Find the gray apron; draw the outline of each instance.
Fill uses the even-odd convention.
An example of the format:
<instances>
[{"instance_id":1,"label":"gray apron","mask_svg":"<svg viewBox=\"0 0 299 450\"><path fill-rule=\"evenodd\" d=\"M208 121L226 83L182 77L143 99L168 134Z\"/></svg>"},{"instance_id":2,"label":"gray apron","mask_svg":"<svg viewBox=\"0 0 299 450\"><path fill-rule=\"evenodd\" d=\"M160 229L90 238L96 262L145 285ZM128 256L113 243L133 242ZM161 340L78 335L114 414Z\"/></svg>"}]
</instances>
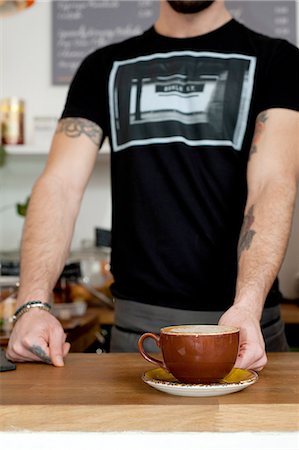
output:
<instances>
[{"instance_id":1,"label":"gray apron","mask_svg":"<svg viewBox=\"0 0 299 450\"><path fill-rule=\"evenodd\" d=\"M183 310L150 305L142 303L124 300L115 299L115 324L112 328L110 347L110 352L138 352L137 342L141 334L148 331L159 334L160 329L166 326L185 324L217 324L224 311L197 311ZM262 331L265 341L267 352L284 351L288 351L289 349L284 330L284 324L281 319L279 306L269 308L265 308L262 316L261 323ZM159 350L152 339L146 339L144 342L144 349L149 352L158 352Z\"/></svg>"}]
</instances>

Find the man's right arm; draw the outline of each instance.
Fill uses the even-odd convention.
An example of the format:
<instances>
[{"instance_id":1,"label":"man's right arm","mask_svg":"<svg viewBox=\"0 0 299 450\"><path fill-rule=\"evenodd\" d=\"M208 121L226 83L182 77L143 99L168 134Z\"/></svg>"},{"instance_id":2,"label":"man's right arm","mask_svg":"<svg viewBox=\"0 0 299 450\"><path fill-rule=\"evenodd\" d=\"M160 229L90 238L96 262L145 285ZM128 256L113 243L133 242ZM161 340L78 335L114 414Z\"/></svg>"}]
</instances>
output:
<instances>
[{"instance_id":1,"label":"man's right arm","mask_svg":"<svg viewBox=\"0 0 299 450\"><path fill-rule=\"evenodd\" d=\"M21 247L21 266L20 287L17 302L17 308L30 301L36 301L47 302L55 284L63 268L68 255L74 227L83 194L96 160L99 146L102 138L102 132L99 126L92 122L81 118L66 118L59 121L54 137L46 166L42 174L34 185L26 218ZM8 346L7 353L8 358L15 361L38 361L51 362L57 366L63 365L63 358L69 350L69 344L65 343L65 335L59 322L49 312L36 308L32 308L18 319L12 332Z\"/></svg>"}]
</instances>

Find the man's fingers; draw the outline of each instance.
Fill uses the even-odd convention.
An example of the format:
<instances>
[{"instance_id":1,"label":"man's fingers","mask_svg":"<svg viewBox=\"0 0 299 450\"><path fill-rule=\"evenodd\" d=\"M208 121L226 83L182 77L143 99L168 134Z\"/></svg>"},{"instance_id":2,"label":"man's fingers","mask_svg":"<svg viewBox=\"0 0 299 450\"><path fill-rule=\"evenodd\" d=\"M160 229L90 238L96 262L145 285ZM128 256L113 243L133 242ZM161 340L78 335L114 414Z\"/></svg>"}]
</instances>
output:
<instances>
[{"instance_id":1,"label":"man's fingers","mask_svg":"<svg viewBox=\"0 0 299 450\"><path fill-rule=\"evenodd\" d=\"M43 349L40 345L34 344L29 347L29 351L34 355L38 357L39 359L45 363L50 364L52 364L52 361L50 357L47 352L47 350Z\"/></svg>"},{"instance_id":2,"label":"man's fingers","mask_svg":"<svg viewBox=\"0 0 299 450\"><path fill-rule=\"evenodd\" d=\"M34 361L42 361L46 363L51 363L48 352L46 348L47 347L45 342L37 339L35 345L25 340L23 342L9 346L6 353L7 358L15 362Z\"/></svg>"},{"instance_id":3,"label":"man's fingers","mask_svg":"<svg viewBox=\"0 0 299 450\"><path fill-rule=\"evenodd\" d=\"M235 367L243 369L250 369L258 371L262 370L267 363L267 358L265 353L262 349L258 355L254 352L250 352L248 348L247 348L245 352L245 348L241 348L238 356L235 363Z\"/></svg>"},{"instance_id":4,"label":"man's fingers","mask_svg":"<svg viewBox=\"0 0 299 450\"><path fill-rule=\"evenodd\" d=\"M55 363L50 355L47 345L43 342L44 343L33 344L29 344L25 346L20 347L19 352L16 345L13 349L9 349L6 354L8 359L17 362L23 362L30 361L43 362L47 364L61 365L60 361L55 360L56 364ZM70 344L65 342L62 348L62 357L65 357L69 351L70 347ZM62 364L63 366L63 358L62 360Z\"/></svg>"},{"instance_id":5,"label":"man's fingers","mask_svg":"<svg viewBox=\"0 0 299 450\"><path fill-rule=\"evenodd\" d=\"M258 372L262 370L266 366L267 362L267 357L263 357L256 361L252 364L247 367L249 369L250 369L254 370Z\"/></svg>"},{"instance_id":6,"label":"man's fingers","mask_svg":"<svg viewBox=\"0 0 299 450\"><path fill-rule=\"evenodd\" d=\"M55 333L50 335L49 346L50 351L50 355L52 362L55 366L60 367L64 366L64 360L63 360L65 348L64 343L65 345L65 340L66 336L63 332L63 330L60 331L62 332L58 331Z\"/></svg>"},{"instance_id":7,"label":"man's fingers","mask_svg":"<svg viewBox=\"0 0 299 450\"><path fill-rule=\"evenodd\" d=\"M70 343L66 342L63 345L63 355L65 358L68 353L70 349L71 345Z\"/></svg>"},{"instance_id":8,"label":"man's fingers","mask_svg":"<svg viewBox=\"0 0 299 450\"><path fill-rule=\"evenodd\" d=\"M12 332L7 349L7 355L8 359L18 362L29 361L37 361L58 366L63 366L63 358L69 350L69 344L65 345L65 336L62 326L56 318L47 312L38 310L31 310L30 314L25 314L16 324Z\"/></svg>"}]
</instances>

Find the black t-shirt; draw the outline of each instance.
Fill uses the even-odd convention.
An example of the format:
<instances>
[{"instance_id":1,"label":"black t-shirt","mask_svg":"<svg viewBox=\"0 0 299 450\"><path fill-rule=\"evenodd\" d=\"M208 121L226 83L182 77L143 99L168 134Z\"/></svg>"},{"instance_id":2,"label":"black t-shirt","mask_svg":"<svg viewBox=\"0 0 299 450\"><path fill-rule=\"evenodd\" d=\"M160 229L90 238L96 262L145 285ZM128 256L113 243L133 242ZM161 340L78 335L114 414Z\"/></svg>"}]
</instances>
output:
<instances>
[{"instance_id":1,"label":"black t-shirt","mask_svg":"<svg viewBox=\"0 0 299 450\"><path fill-rule=\"evenodd\" d=\"M153 26L140 36L95 51L84 60L72 82L62 117L83 117L97 123L109 139L111 147L112 211L112 247L111 266L115 281L112 287L113 294L120 298L176 308L196 310L224 310L233 303L237 270L237 245L246 199L246 168L256 117L261 111L271 108L285 108L299 110L299 50L286 41L267 37L252 31L233 19L222 27L205 35L185 39L165 37L157 34ZM267 305L274 305L281 299L276 281L268 296Z\"/></svg>"}]
</instances>

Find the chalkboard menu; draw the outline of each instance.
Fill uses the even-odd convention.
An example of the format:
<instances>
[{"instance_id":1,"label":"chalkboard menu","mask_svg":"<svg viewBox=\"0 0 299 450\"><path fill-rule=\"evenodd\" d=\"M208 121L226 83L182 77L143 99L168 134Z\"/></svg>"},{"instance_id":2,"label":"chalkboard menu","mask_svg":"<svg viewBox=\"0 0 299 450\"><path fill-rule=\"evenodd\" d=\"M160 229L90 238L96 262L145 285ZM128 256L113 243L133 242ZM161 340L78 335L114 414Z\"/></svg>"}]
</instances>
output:
<instances>
[{"instance_id":1,"label":"chalkboard menu","mask_svg":"<svg viewBox=\"0 0 299 450\"><path fill-rule=\"evenodd\" d=\"M52 80L55 85L69 84L78 66L86 55L96 49L141 33L152 25L158 16L159 12L159 0L151 0L53 0L52 5ZM227 7L236 19L257 31L270 36L282 37L296 44L296 1L281 0L251 1L233 1L226 1Z\"/></svg>"}]
</instances>

